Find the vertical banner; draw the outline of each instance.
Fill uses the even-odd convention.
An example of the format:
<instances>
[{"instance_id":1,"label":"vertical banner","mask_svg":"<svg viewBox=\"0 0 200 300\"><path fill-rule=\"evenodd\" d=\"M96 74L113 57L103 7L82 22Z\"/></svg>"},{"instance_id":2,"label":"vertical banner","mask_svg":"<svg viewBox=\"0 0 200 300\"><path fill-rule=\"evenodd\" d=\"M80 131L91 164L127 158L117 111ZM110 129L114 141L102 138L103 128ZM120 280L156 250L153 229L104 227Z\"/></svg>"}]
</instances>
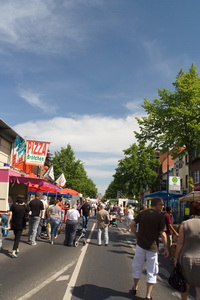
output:
<instances>
[{"instance_id":1,"label":"vertical banner","mask_svg":"<svg viewBox=\"0 0 200 300\"><path fill-rule=\"evenodd\" d=\"M18 136L17 136L14 143L12 153L12 166L15 167L20 163L25 162L26 146L26 142L23 140Z\"/></svg>"},{"instance_id":2,"label":"vertical banner","mask_svg":"<svg viewBox=\"0 0 200 300\"><path fill-rule=\"evenodd\" d=\"M49 146L50 142L36 141L31 140L27 140L26 143L26 164L30 165L43 166L45 166L44 165L48 151Z\"/></svg>"}]
</instances>

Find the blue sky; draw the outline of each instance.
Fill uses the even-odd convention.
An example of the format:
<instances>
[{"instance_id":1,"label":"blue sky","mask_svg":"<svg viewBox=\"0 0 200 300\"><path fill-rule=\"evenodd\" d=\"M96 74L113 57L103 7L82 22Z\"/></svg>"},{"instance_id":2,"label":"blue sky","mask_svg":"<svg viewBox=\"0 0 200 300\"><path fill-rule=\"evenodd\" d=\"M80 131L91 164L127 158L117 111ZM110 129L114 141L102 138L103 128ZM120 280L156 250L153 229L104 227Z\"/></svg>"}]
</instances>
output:
<instances>
[{"instance_id":1,"label":"blue sky","mask_svg":"<svg viewBox=\"0 0 200 300\"><path fill-rule=\"evenodd\" d=\"M0 117L25 138L51 141L50 149L52 153L71 144L77 158L82 160L89 177L94 181L100 193L103 193L111 181L119 159L123 158L123 151L136 141L133 132L139 130L135 117L143 117L145 113L141 106L144 98L151 100L157 97L157 88L174 90L172 85L181 67L186 73L194 61L199 72L199 43L200 20L199 16L200 6L199 0L188 1L184 0L153 1L143 0L34 0L0 1Z\"/></svg>"}]
</instances>

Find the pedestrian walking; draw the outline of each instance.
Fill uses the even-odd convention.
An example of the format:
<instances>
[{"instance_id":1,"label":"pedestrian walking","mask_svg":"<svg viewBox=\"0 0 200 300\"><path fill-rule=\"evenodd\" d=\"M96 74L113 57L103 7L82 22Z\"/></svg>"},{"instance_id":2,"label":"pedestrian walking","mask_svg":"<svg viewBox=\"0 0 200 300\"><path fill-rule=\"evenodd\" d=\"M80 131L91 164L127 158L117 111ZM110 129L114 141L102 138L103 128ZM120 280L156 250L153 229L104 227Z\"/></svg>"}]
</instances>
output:
<instances>
[{"instance_id":1,"label":"pedestrian walking","mask_svg":"<svg viewBox=\"0 0 200 300\"><path fill-rule=\"evenodd\" d=\"M50 229L51 227L50 236L50 243L53 244L58 234L58 231L61 225L61 207L57 205L57 200L53 198L50 202L50 205L48 209L47 210L48 221L50 222Z\"/></svg>"},{"instance_id":2,"label":"pedestrian walking","mask_svg":"<svg viewBox=\"0 0 200 300\"><path fill-rule=\"evenodd\" d=\"M16 203L11 205L8 217L8 229L12 229L14 233L14 241L12 253L11 257L16 259L19 252L19 244L22 232L25 225L25 218L28 212L27 208L24 202L24 196L22 195L18 195L16 199Z\"/></svg>"},{"instance_id":3,"label":"pedestrian walking","mask_svg":"<svg viewBox=\"0 0 200 300\"><path fill-rule=\"evenodd\" d=\"M120 222L121 224L124 216L124 209L122 203L118 208L118 213Z\"/></svg>"},{"instance_id":4,"label":"pedestrian walking","mask_svg":"<svg viewBox=\"0 0 200 300\"><path fill-rule=\"evenodd\" d=\"M87 198L81 208L82 222L82 231L85 232L87 231L87 227L90 215L91 206L90 205L88 201L88 200Z\"/></svg>"},{"instance_id":5,"label":"pedestrian walking","mask_svg":"<svg viewBox=\"0 0 200 300\"><path fill-rule=\"evenodd\" d=\"M129 205L128 207L126 219L127 223L128 231L131 231L130 226L131 223L134 218L134 211L132 205Z\"/></svg>"},{"instance_id":6,"label":"pedestrian walking","mask_svg":"<svg viewBox=\"0 0 200 300\"><path fill-rule=\"evenodd\" d=\"M169 253L169 257L172 263L173 261L174 263L174 251L172 247L172 243L173 235L179 236L178 232L174 229L173 225L172 214L172 207L168 206L166 208L166 213L164 214L166 229L167 240Z\"/></svg>"},{"instance_id":7,"label":"pedestrian walking","mask_svg":"<svg viewBox=\"0 0 200 300\"><path fill-rule=\"evenodd\" d=\"M179 236L178 238L175 259L175 267L178 261L181 266L183 275L187 283L187 291L181 294L181 300L187 300L188 292L190 285L194 286L196 291L196 300L200 300L200 202L194 202L191 206L191 211L193 215L193 218L186 221L183 221L180 227L179 232Z\"/></svg>"},{"instance_id":8,"label":"pedestrian walking","mask_svg":"<svg viewBox=\"0 0 200 300\"><path fill-rule=\"evenodd\" d=\"M73 242L74 242L77 229L78 225L78 222L80 215L79 211L77 210L77 206L75 203L74 206L67 211L67 215L66 216L67 218L65 232L65 238L64 245L69 247L73 246Z\"/></svg>"},{"instance_id":9,"label":"pedestrian walking","mask_svg":"<svg viewBox=\"0 0 200 300\"><path fill-rule=\"evenodd\" d=\"M101 240L102 232L103 234L105 246L107 246L109 241L108 228L110 222L109 213L105 208L106 207L104 203L100 204L100 209L97 213L97 220L98 238L98 244L100 247L102 242Z\"/></svg>"},{"instance_id":10,"label":"pedestrian walking","mask_svg":"<svg viewBox=\"0 0 200 300\"><path fill-rule=\"evenodd\" d=\"M156 197L151 200L151 208L140 212L132 222L130 226L133 233L137 237L137 242L134 259L132 264L133 268L133 273L134 283L132 288L134 296L136 295L138 288L139 281L143 270L143 266L146 260L147 275L146 280L147 284L146 295L146 299L152 299L151 295L153 286L157 282L158 266L158 241L160 236L162 237L164 245L164 255L166 258L169 254L168 250L167 243L166 233L164 232L165 226L165 220L163 214L161 214L164 204L163 199ZM138 233L136 230L137 224L139 224Z\"/></svg>"},{"instance_id":11,"label":"pedestrian walking","mask_svg":"<svg viewBox=\"0 0 200 300\"><path fill-rule=\"evenodd\" d=\"M30 244L32 245L36 245L36 237L38 228L40 221L40 217L44 212L44 208L42 200L41 202L42 194L41 192L36 192L35 197L35 199L31 200L29 203L29 231L28 235Z\"/></svg>"}]
</instances>

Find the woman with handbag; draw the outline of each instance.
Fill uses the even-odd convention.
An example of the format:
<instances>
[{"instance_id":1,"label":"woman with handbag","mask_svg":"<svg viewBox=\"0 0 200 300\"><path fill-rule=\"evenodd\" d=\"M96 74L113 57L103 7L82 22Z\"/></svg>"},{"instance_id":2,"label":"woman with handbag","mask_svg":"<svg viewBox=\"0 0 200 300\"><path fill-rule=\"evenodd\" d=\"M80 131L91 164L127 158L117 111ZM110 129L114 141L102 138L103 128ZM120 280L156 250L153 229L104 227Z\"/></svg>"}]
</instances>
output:
<instances>
[{"instance_id":1,"label":"woman with handbag","mask_svg":"<svg viewBox=\"0 0 200 300\"><path fill-rule=\"evenodd\" d=\"M200 300L200 201L198 202L193 202L191 206L191 212L194 217L186 221L183 221L180 227L179 234L176 251L175 261L174 265L176 266L178 261L182 269L182 273L187 283L187 290L185 293L181 293L181 299L186 300L188 295L189 286L191 285L195 287L196 293L196 300Z\"/></svg>"},{"instance_id":2,"label":"woman with handbag","mask_svg":"<svg viewBox=\"0 0 200 300\"><path fill-rule=\"evenodd\" d=\"M14 237L14 241L13 250L11 256L13 258L17 258L17 256L19 252L19 244L22 232L24 228L25 223L24 223L26 215L27 215L28 211L27 207L25 205L24 200L24 196L22 195L18 195L16 199L16 203L12 205L11 205L8 218L8 229L12 229L14 233L15 239ZM10 224L11 221L11 226Z\"/></svg>"}]
</instances>

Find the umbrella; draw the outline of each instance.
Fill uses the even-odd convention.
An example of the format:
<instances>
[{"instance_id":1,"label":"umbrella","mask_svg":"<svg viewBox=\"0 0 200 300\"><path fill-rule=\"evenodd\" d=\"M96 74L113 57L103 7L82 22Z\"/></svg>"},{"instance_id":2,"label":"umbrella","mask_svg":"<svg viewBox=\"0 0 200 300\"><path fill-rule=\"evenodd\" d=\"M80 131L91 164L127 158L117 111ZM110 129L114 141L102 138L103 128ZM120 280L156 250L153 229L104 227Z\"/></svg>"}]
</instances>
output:
<instances>
[{"instance_id":1,"label":"umbrella","mask_svg":"<svg viewBox=\"0 0 200 300\"><path fill-rule=\"evenodd\" d=\"M181 202L185 202L187 201L191 202L196 201L200 201L200 191L195 191L191 192L188 194L184 196L179 199Z\"/></svg>"},{"instance_id":2,"label":"umbrella","mask_svg":"<svg viewBox=\"0 0 200 300\"><path fill-rule=\"evenodd\" d=\"M78 194L80 193L72 189L66 188L65 189L61 189L57 190L59 191L59 194L76 195L80 195Z\"/></svg>"},{"instance_id":3,"label":"umbrella","mask_svg":"<svg viewBox=\"0 0 200 300\"><path fill-rule=\"evenodd\" d=\"M57 194L60 192L58 192L59 190L58 189L45 186L33 185L29 184L28 189L29 192L36 192L36 191L40 192L53 193Z\"/></svg>"}]
</instances>

